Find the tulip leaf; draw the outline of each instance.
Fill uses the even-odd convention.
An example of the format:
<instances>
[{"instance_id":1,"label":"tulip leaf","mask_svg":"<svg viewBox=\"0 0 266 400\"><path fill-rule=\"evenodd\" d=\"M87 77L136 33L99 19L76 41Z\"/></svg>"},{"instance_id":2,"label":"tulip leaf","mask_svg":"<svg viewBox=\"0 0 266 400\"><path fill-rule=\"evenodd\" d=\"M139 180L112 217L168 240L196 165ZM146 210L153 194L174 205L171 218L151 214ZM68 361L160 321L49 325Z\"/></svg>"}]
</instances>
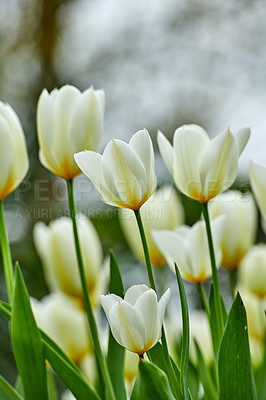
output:
<instances>
[{"instance_id":1,"label":"tulip leaf","mask_svg":"<svg viewBox=\"0 0 266 400\"><path fill-rule=\"evenodd\" d=\"M163 371L154 364L143 360L141 360L139 364L139 372L131 395L130 400L145 400L149 399L156 400L175 400L170 388L170 384L166 375Z\"/></svg>"},{"instance_id":2,"label":"tulip leaf","mask_svg":"<svg viewBox=\"0 0 266 400\"><path fill-rule=\"evenodd\" d=\"M40 333L38 329L31 309L29 296L25 285L21 271L18 265L16 265L16 271L13 302L13 309L11 317L11 335L13 350L18 370L22 381L25 400L30 400L34 399L43 400L48 400L46 368L42 343Z\"/></svg>"},{"instance_id":3,"label":"tulip leaf","mask_svg":"<svg viewBox=\"0 0 266 400\"><path fill-rule=\"evenodd\" d=\"M251 361L249 346L246 313L245 308L239 293L238 293L234 301L229 314L228 319L223 336L220 348L218 363L219 383L220 389L219 400L227 400L230 393L230 399L239 400L247 399L252 400L257 399Z\"/></svg>"},{"instance_id":4,"label":"tulip leaf","mask_svg":"<svg viewBox=\"0 0 266 400\"><path fill-rule=\"evenodd\" d=\"M197 355L197 368L200 380L204 389L204 392L206 396L209 400L217 400L218 398L218 393L212 378L211 372L202 355L201 350L196 340L195 339L195 343Z\"/></svg>"},{"instance_id":5,"label":"tulip leaf","mask_svg":"<svg viewBox=\"0 0 266 400\"><path fill-rule=\"evenodd\" d=\"M265 377L266 365L266 337L265 335L264 342L264 352L263 359L256 371L256 376L255 378L258 396L258 399L262 400L266 399L266 381Z\"/></svg>"},{"instance_id":6,"label":"tulip leaf","mask_svg":"<svg viewBox=\"0 0 266 400\"><path fill-rule=\"evenodd\" d=\"M43 344L45 357L49 362L52 367L57 374L74 395L80 400L100 400L99 396L95 392L84 378L78 368L59 347L50 337L43 332L44 331L39 330ZM7 317L5 318L11 319L11 313L12 309L10 305L4 302L0 302L0 311Z\"/></svg>"},{"instance_id":7,"label":"tulip leaf","mask_svg":"<svg viewBox=\"0 0 266 400\"><path fill-rule=\"evenodd\" d=\"M23 399L17 391L1 376L0 377L0 399L3 400L23 400Z\"/></svg>"},{"instance_id":8,"label":"tulip leaf","mask_svg":"<svg viewBox=\"0 0 266 400\"><path fill-rule=\"evenodd\" d=\"M221 341L221 337L218 328L218 317L215 306L214 299L214 291L213 282L211 285L210 298L209 297L210 312L210 323L212 339L214 351L214 354L216 359L218 358L218 354ZM220 299L222 311L222 316L224 327L227 319L227 312L222 298L220 295Z\"/></svg>"},{"instance_id":9,"label":"tulip leaf","mask_svg":"<svg viewBox=\"0 0 266 400\"><path fill-rule=\"evenodd\" d=\"M114 338L109 328L109 337L107 359L107 363L109 370L110 375L113 385L115 393L117 398L122 400L127 398L126 393L124 382L124 359L125 349L118 344ZM110 275L109 292L117 295L123 298L124 296L124 288L123 283L118 264L113 252L111 249L110 254Z\"/></svg>"},{"instance_id":10,"label":"tulip leaf","mask_svg":"<svg viewBox=\"0 0 266 400\"><path fill-rule=\"evenodd\" d=\"M189 327L188 308L186 296L184 287L182 279L178 268L175 263L175 270L178 283L179 290L181 303L182 317L182 324L183 328L182 337L181 349L180 368L180 385L182 389L184 400L188 400L188 376L189 354Z\"/></svg>"}]
</instances>

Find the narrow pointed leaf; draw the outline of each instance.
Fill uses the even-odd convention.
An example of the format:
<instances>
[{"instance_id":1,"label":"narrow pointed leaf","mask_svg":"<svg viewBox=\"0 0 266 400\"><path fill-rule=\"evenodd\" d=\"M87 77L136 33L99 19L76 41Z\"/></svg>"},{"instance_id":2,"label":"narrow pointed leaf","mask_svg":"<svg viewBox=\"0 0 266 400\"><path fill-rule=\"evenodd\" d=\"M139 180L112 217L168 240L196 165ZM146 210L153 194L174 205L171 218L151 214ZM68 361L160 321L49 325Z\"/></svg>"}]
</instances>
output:
<instances>
[{"instance_id":1,"label":"narrow pointed leaf","mask_svg":"<svg viewBox=\"0 0 266 400\"><path fill-rule=\"evenodd\" d=\"M0 377L0 400L23 400L23 399L17 391L1 376Z\"/></svg>"},{"instance_id":2,"label":"narrow pointed leaf","mask_svg":"<svg viewBox=\"0 0 266 400\"><path fill-rule=\"evenodd\" d=\"M220 389L219 400L227 400L230 393L230 399L239 400L247 399L252 400L257 400L257 397L254 380L250 355L248 336L246 312L244 305L238 292L231 309L228 318L220 348L218 363L219 383Z\"/></svg>"},{"instance_id":3,"label":"narrow pointed leaf","mask_svg":"<svg viewBox=\"0 0 266 400\"><path fill-rule=\"evenodd\" d=\"M213 285L212 283L211 288L209 301L210 311L210 324L212 339L214 351L215 358L217 359L220 345L222 339L217 328L218 326L218 319L219 317L216 312L214 301L214 290ZM221 305L222 311L222 317L224 326L225 326L227 318L227 312L222 297L220 296Z\"/></svg>"},{"instance_id":4,"label":"narrow pointed leaf","mask_svg":"<svg viewBox=\"0 0 266 400\"><path fill-rule=\"evenodd\" d=\"M213 379L210 370L203 357L199 346L197 342L195 340L196 352L197 352L198 370L199 378L201 382L204 389L204 392L206 396L209 400L217 400L218 398L218 392L213 381Z\"/></svg>"},{"instance_id":5,"label":"narrow pointed leaf","mask_svg":"<svg viewBox=\"0 0 266 400\"><path fill-rule=\"evenodd\" d=\"M131 395L130 400L145 400L149 399L156 400L175 400L175 399L171 391L169 382L167 377L165 373L154 364L143 360L139 364L139 372Z\"/></svg>"},{"instance_id":6,"label":"narrow pointed leaf","mask_svg":"<svg viewBox=\"0 0 266 400\"><path fill-rule=\"evenodd\" d=\"M182 317L182 324L183 328L182 337L181 351L180 366L180 382L183 392L184 399L187 400L189 396L188 391L188 376L189 354L189 326L188 309L186 296L182 279L179 271L175 263L175 270L177 278L180 296L181 303Z\"/></svg>"},{"instance_id":7,"label":"narrow pointed leaf","mask_svg":"<svg viewBox=\"0 0 266 400\"><path fill-rule=\"evenodd\" d=\"M117 398L122 400L127 398L126 393L124 382L124 355L125 351L124 348L119 345L113 337L110 328L109 331L109 338L107 358L107 363L109 370L110 375L113 385L115 393ZM118 264L113 252L110 250L110 277L109 292L117 295L123 298L124 296L124 290L123 283Z\"/></svg>"},{"instance_id":8,"label":"narrow pointed leaf","mask_svg":"<svg viewBox=\"0 0 266 400\"><path fill-rule=\"evenodd\" d=\"M17 265L16 270L13 303L13 309L11 319L11 336L13 349L16 362L23 386L25 400L30 400L34 399L43 400L48 400L47 379L45 362L40 333L38 329L31 309L29 297L27 291L20 268Z\"/></svg>"}]
</instances>

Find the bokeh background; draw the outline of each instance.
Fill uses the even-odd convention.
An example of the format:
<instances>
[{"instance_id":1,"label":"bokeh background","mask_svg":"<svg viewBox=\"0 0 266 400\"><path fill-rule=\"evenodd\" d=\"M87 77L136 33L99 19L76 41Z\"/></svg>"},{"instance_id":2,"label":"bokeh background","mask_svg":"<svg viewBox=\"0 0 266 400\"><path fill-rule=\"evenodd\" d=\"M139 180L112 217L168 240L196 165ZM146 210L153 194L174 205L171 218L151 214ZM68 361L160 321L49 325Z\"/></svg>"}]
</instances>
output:
<instances>
[{"instance_id":1,"label":"bokeh background","mask_svg":"<svg viewBox=\"0 0 266 400\"><path fill-rule=\"evenodd\" d=\"M103 146L113 137L128 140L133 133L144 127L150 131L156 151L156 133L159 128L170 138L177 127L185 123L199 123L213 136L230 126L233 131L247 125L251 127L252 136L241 159L238 185L243 190L248 189L248 163L251 158L265 163L266 97L266 44L265 1L238 0L221 2L205 0L0 0L0 100L11 104L18 114L24 128L31 160L31 167L24 183L5 200L5 210L14 259L19 259L31 295L41 299L47 292L41 265L32 241L32 227L37 220L49 221L67 213L67 198L64 182L49 173L39 164L36 131L36 106L38 98L43 88L50 90L68 83L84 90L91 85L98 89L103 88L106 94L105 124ZM84 177L80 176L75 183L77 206L91 217L101 237L106 254L111 246L117 254L127 283L132 279L131 267L136 261L129 255L118 223L116 210L108 208L101 203L90 184ZM9 342L9 326L0 314L0 373L12 383L17 378ZM159 183L172 180L157 152L156 169ZM184 202L187 223L191 223L198 217L197 210L192 214L192 202ZM0 273L0 299L7 299L1 264ZM142 282L142 266L133 278Z\"/></svg>"}]
</instances>

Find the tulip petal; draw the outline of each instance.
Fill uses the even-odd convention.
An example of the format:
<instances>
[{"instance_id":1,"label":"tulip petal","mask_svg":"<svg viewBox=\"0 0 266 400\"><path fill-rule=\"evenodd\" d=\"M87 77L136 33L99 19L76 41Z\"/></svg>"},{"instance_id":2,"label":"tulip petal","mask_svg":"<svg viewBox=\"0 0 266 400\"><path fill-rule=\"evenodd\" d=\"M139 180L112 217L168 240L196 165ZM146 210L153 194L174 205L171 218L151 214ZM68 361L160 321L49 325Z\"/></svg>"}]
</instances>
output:
<instances>
[{"instance_id":1,"label":"tulip petal","mask_svg":"<svg viewBox=\"0 0 266 400\"><path fill-rule=\"evenodd\" d=\"M130 140L129 145L134 149L136 153L140 158L144 166L146 173L147 180L146 185L147 189L150 195L155 189L157 184L156 176L154 170L154 153L151 139L147 130L143 129L135 133Z\"/></svg>"},{"instance_id":2,"label":"tulip petal","mask_svg":"<svg viewBox=\"0 0 266 400\"><path fill-rule=\"evenodd\" d=\"M126 292L125 295L124 300L133 306L135 305L139 297L144 293L149 290L148 286L144 284L137 284L139 285L134 285L129 288Z\"/></svg>"},{"instance_id":3,"label":"tulip petal","mask_svg":"<svg viewBox=\"0 0 266 400\"><path fill-rule=\"evenodd\" d=\"M11 166L14 155L15 143L14 138L10 130L10 128L6 120L0 114L0 146L1 150L0 165L0 198L5 189L9 176Z\"/></svg>"},{"instance_id":4,"label":"tulip petal","mask_svg":"<svg viewBox=\"0 0 266 400\"><path fill-rule=\"evenodd\" d=\"M250 178L251 186L255 196L257 203L262 214L263 218L266 218L266 200L265 202L266 194L266 166L265 166L260 163L256 163L258 162L251 161L250 166Z\"/></svg>"},{"instance_id":5,"label":"tulip petal","mask_svg":"<svg viewBox=\"0 0 266 400\"><path fill-rule=\"evenodd\" d=\"M171 293L170 288L168 288L162 296L158 304L158 308L159 314L160 324L162 324L164 319L165 311L166 308L169 302Z\"/></svg>"},{"instance_id":6,"label":"tulip petal","mask_svg":"<svg viewBox=\"0 0 266 400\"><path fill-rule=\"evenodd\" d=\"M111 308L118 302L123 300L122 298L114 294L109 294L107 295L101 295L100 297L100 301L102 308L103 308L109 323L110 325L110 319L109 319Z\"/></svg>"},{"instance_id":7,"label":"tulip petal","mask_svg":"<svg viewBox=\"0 0 266 400\"><path fill-rule=\"evenodd\" d=\"M233 134L234 135L237 141L238 147L238 156L239 158L244 149L249 139L250 135L250 129L249 127L246 127L242 128Z\"/></svg>"},{"instance_id":8,"label":"tulip petal","mask_svg":"<svg viewBox=\"0 0 266 400\"><path fill-rule=\"evenodd\" d=\"M141 295L135 304L135 308L139 313L142 319L143 324L145 329L145 350L147 350L153 346L159 339L158 336L160 336L161 329L161 325L158 313L158 305L157 296L154 290L150 289Z\"/></svg>"},{"instance_id":9,"label":"tulip petal","mask_svg":"<svg viewBox=\"0 0 266 400\"><path fill-rule=\"evenodd\" d=\"M174 153L173 147L161 131L158 131L157 140L157 141L161 155L166 166L172 177L173 175Z\"/></svg>"},{"instance_id":10,"label":"tulip petal","mask_svg":"<svg viewBox=\"0 0 266 400\"><path fill-rule=\"evenodd\" d=\"M110 191L114 188L116 189L120 199L120 201L126 205L131 206L138 205L142 200L146 192L146 186L147 178L145 169L139 157L130 145L120 140L113 140L108 143L104 151L103 156L104 161L103 168L103 174Z\"/></svg>"},{"instance_id":11,"label":"tulip petal","mask_svg":"<svg viewBox=\"0 0 266 400\"><path fill-rule=\"evenodd\" d=\"M185 125L175 130L173 145L174 143L174 178L177 188L183 193L188 196L196 199L200 196L202 191L200 175L199 173L201 156L210 141L207 134L204 129L196 125Z\"/></svg>"},{"instance_id":12,"label":"tulip petal","mask_svg":"<svg viewBox=\"0 0 266 400\"><path fill-rule=\"evenodd\" d=\"M110 321L110 325L113 336L117 340L119 344L125 347L129 350L139 354L142 354L145 345L144 340L145 334L145 330L143 324L142 319L138 311L131 305L125 301L121 301L116 303L112 308L109 315Z\"/></svg>"},{"instance_id":13,"label":"tulip petal","mask_svg":"<svg viewBox=\"0 0 266 400\"><path fill-rule=\"evenodd\" d=\"M84 174L90 179L94 186L100 198L105 202L112 205L116 205L117 200L110 191L106 184L103 172L103 160L101 155L92 151L84 151L74 154L74 158L77 164Z\"/></svg>"},{"instance_id":14,"label":"tulip petal","mask_svg":"<svg viewBox=\"0 0 266 400\"><path fill-rule=\"evenodd\" d=\"M201 157L200 164L200 177L202 188L202 193L206 200L207 201L228 188L234 182L237 173L238 159L238 146L235 138L229 129L215 137L206 147Z\"/></svg>"}]
</instances>

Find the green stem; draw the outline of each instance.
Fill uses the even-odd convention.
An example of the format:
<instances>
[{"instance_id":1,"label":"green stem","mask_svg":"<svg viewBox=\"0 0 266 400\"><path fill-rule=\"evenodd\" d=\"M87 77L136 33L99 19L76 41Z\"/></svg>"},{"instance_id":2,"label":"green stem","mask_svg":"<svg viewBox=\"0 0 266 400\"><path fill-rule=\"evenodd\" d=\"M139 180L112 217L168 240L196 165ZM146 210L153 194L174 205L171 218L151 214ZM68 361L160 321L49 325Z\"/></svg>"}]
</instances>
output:
<instances>
[{"instance_id":1,"label":"green stem","mask_svg":"<svg viewBox=\"0 0 266 400\"><path fill-rule=\"evenodd\" d=\"M235 289L237 282L237 273L236 269L230 269L229 271L228 269L229 277L230 285L232 297L234 300L235 293Z\"/></svg>"},{"instance_id":2,"label":"green stem","mask_svg":"<svg viewBox=\"0 0 266 400\"><path fill-rule=\"evenodd\" d=\"M197 287L198 289L199 294L201 301L202 306L208 318L210 320L209 309L206 296L205 290L202 283L198 283Z\"/></svg>"},{"instance_id":3,"label":"green stem","mask_svg":"<svg viewBox=\"0 0 266 400\"><path fill-rule=\"evenodd\" d=\"M148 274L149 282L151 287L156 293L158 295L155 284L150 257L146 238L141 216L140 210L134 210L141 238L145 259ZM175 382L176 378L171 359L169 353L164 328L162 325L162 337L161 335L162 347L163 351L165 360L168 367L168 370L173 382ZM173 389L174 389L175 392L175 386ZM174 394L177 395L177 393Z\"/></svg>"},{"instance_id":4,"label":"green stem","mask_svg":"<svg viewBox=\"0 0 266 400\"><path fill-rule=\"evenodd\" d=\"M222 336L223 328L224 327L220 297L219 285L217 268L216 263L214 249L212 236L209 216L208 209L208 203L202 203L202 210L206 226L207 236L211 263L212 273L212 277L214 292L214 302L215 310L218 316L217 321L218 326L217 326L219 334L219 338L223 337Z\"/></svg>"},{"instance_id":5,"label":"green stem","mask_svg":"<svg viewBox=\"0 0 266 400\"><path fill-rule=\"evenodd\" d=\"M74 236L77 258L80 277L82 285L85 306L89 323L91 335L93 342L95 355L104 380L108 391L110 400L116 400L115 396L114 391L105 359L102 352L97 330L96 322L95 321L89 295L86 281L80 243L79 241L77 224L76 219L76 212L74 200L73 185L73 180L67 180L68 195L70 212L73 226Z\"/></svg>"},{"instance_id":6,"label":"green stem","mask_svg":"<svg viewBox=\"0 0 266 400\"><path fill-rule=\"evenodd\" d=\"M10 302L12 301L13 287L13 266L10 248L8 238L5 222L4 215L3 204L3 200L0 200L0 231L1 241L2 253L4 269L6 282L9 301Z\"/></svg>"}]
</instances>

